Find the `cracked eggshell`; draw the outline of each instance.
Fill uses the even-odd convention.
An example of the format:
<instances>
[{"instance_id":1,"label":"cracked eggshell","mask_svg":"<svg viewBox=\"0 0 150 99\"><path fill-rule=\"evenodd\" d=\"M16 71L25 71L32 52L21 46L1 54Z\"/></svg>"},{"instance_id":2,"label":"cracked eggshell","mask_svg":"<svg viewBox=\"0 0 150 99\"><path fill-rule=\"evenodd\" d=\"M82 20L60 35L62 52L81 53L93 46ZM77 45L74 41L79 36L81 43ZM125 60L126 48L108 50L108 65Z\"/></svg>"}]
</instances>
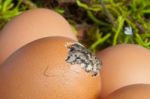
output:
<instances>
[{"instance_id":1,"label":"cracked eggshell","mask_svg":"<svg viewBox=\"0 0 150 99\"><path fill-rule=\"evenodd\" d=\"M74 40L77 40L70 25L69 24L62 16L55 12L54 11L42 8L36 8L38 9L34 9L24 12L10 21L6 25L2 30L0 34L0 63L1 63L9 57L9 55L10 55L18 49L27 44L37 39L38 39L51 36L61 36L70 38Z\"/></svg>"},{"instance_id":2,"label":"cracked eggshell","mask_svg":"<svg viewBox=\"0 0 150 99\"><path fill-rule=\"evenodd\" d=\"M122 44L114 46L105 49L97 53L97 56L102 60L103 66L101 70L102 87L101 96L102 97L104 97L110 94L114 91L122 87L133 84L137 84L141 83L146 84L150 84L150 51L147 49L138 45L132 44Z\"/></svg>"},{"instance_id":3,"label":"cracked eggshell","mask_svg":"<svg viewBox=\"0 0 150 99\"><path fill-rule=\"evenodd\" d=\"M81 67L80 65L72 65L66 62L65 59L66 59L68 54L68 50L66 46L64 45L68 42L75 42L72 40L67 38L57 37L49 37L34 41L33 42L26 45L22 48L18 50L13 54L1 65L0 72L0 97L3 99L77 99L75 98L82 99L99 99L99 95L101 88L100 79L99 75L92 77L90 73L85 72Z\"/></svg>"},{"instance_id":4,"label":"cracked eggshell","mask_svg":"<svg viewBox=\"0 0 150 99\"><path fill-rule=\"evenodd\" d=\"M134 84L136 85L131 85L123 87L117 90L112 93L107 97L104 99L150 99L150 84Z\"/></svg>"}]
</instances>

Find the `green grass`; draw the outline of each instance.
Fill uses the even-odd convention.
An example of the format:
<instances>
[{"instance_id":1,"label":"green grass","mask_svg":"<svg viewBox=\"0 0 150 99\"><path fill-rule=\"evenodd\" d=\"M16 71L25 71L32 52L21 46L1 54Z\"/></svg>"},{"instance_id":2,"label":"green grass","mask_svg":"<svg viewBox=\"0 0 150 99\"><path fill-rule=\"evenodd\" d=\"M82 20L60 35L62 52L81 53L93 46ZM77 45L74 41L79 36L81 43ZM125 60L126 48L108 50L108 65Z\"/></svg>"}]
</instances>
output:
<instances>
[{"instance_id":1,"label":"green grass","mask_svg":"<svg viewBox=\"0 0 150 99\"><path fill-rule=\"evenodd\" d=\"M9 20L18 15L24 11L28 9L30 9L34 7L33 4L31 8L30 4L32 3L28 2L22 2L22 0L16 0L14 3L14 0L0 0L0 29L2 29L2 28Z\"/></svg>"},{"instance_id":2,"label":"green grass","mask_svg":"<svg viewBox=\"0 0 150 99\"><path fill-rule=\"evenodd\" d=\"M14 0L0 0L0 27L2 28L6 22L8 22L10 19L24 11L30 9L37 7L46 7L52 9L53 9L64 16L77 31L80 28L83 32L82 36L79 37L80 42L81 42L87 46L87 47L93 51L96 51L105 48L109 46L115 45L123 43L131 43L138 44L144 47L149 48L150 48L150 4L149 0L48 0L42 1L44 0L39 0L29 1L23 2L20 0L16 0L14 3Z\"/></svg>"}]
</instances>

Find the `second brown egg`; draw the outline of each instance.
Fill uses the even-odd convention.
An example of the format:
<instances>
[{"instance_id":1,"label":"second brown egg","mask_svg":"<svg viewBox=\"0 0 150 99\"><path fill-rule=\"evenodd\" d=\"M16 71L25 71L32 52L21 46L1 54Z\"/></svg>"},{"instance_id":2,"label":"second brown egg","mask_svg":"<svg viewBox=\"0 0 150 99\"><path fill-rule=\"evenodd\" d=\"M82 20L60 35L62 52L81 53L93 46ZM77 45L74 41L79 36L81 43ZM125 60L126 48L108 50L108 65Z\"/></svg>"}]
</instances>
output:
<instances>
[{"instance_id":1,"label":"second brown egg","mask_svg":"<svg viewBox=\"0 0 150 99\"><path fill-rule=\"evenodd\" d=\"M98 57L102 60L103 66L101 71L102 85L101 97L104 97L110 94L116 90L122 87L127 86L133 84L137 84L141 83L146 84L150 84L150 51L147 49L138 45L134 44L121 44L111 47L107 48L97 54Z\"/></svg>"},{"instance_id":2,"label":"second brown egg","mask_svg":"<svg viewBox=\"0 0 150 99\"><path fill-rule=\"evenodd\" d=\"M67 21L60 15L54 11L48 9L40 8L36 8L38 9L34 9L24 12L18 16L14 18L9 22L6 25L2 30L0 34L0 64L4 61L14 52L21 47L37 39L38 39L51 36L61 36L70 38L74 40L77 40L73 32L71 27Z\"/></svg>"}]
</instances>

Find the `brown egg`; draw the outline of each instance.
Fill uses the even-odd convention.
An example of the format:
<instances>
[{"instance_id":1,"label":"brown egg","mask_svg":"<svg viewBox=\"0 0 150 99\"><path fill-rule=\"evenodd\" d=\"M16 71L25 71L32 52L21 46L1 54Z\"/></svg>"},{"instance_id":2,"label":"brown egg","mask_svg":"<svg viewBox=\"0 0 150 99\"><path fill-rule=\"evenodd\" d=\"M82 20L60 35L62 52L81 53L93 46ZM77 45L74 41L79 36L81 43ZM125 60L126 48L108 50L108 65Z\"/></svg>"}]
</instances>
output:
<instances>
[{"instance_id":1,"label":"brown egg","mask_svg":"<svg viewBox=\"0 0 150 99\"><path fill-rule=\"evenodd\" d=\"M150 99L150 85L148 84L138 84L136 85L132 85L121 88L112 93L107 97L104 99Z\"/></svg>"},{"instance_id":2,"label":"brown egg","mask_svg":"<svg viewBox=\"0 0 150 99\"><path fill-rule=\"evenodd\" d=\"M54 11L42 8L37 8L39 9L35 9L27 11L16 17L6 24L6 25L3 29L0 34L0 63L1 63L10 55L18 49L28 43L37 39L50 36L60 36L67 37L72 39L77 40L72 30L72 29L68 23L62 16L55 12Z\"/></svg>"},{"instance_id":3,"label":"brown egg","mask_svg":"<svg viewBox=\"0 0 150 99\"><path fill-rule=\"evenodd\" d=\"M65 61L68 55L68 48L64 46L68 43L73 43L74 41L70 39L59 37L48 37L46 38L40 39L26 45L22 48L18 50L13 54L1 65L0 70L0 98L3 99L99 99L100 87L101 89L100 79L99 75L95 76L93 76L89 73L85 72L84 69L82 69L80 65L76 64L71 64Z\"/></svg>"},{"instance_id":4,"label":"brown egg","mask_svg":"<svg viewBox=\"0 0 150 99\"><path fill-rule=\"evenodd\" d=\"M133 44L123 44L119 45L107 48L104 50L96 54L102 60L103 66L101 71L102 87L101 97L104 97L108 95L114 91L120 88L128 85L142 83L146 84L150 84L150 51L147 49L137 45Z\"/></svg>"}]
</instances>

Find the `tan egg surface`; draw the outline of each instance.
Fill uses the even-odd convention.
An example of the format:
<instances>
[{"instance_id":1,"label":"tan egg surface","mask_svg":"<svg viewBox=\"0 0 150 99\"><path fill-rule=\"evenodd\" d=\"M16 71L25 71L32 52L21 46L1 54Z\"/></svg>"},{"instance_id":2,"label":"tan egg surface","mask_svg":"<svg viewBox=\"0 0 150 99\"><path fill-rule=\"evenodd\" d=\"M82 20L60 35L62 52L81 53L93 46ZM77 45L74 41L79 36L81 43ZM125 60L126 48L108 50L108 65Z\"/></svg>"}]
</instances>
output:
<instances>
[{"instance_id":1,"label":"tan egg surface","mask_svg":"<svg viewBox=\"0 0 150 99\"><path fill-rule=\"evenodd\" d=\"M102 88L101 97L104 97L110 94L114 91L120 88L128 85L141 83L146 84L150 84L150 51L147 49L137 45L133 44L121 44L111 47L107 48L97 54L98 57L102 60L103 66L101 70Z\"/></svg>"},{"instance_id":2,"label":"tan egg surface","mask_svg":"<svg viewBox=\"0 0 150 99\"><path fill-rule=\"evenodd\" d=\"M72 64L68 63L65 61L67 57L68 53L68 50L66 46L65 48L66 43L70 43L75 42L72 40L67 38L57 37L48 37L46 38L40 39L28 44L14 53L1 65L0 70L0 98L3 99L99 99L99 95L101 87L99 75L95 76L92 76L91 73L88 73L83 70L80 65L76 64Z\"/></svg>"},{"instance_id":3,"label":"tan egg surface","mask_svg":"<svg viewBox=\"0 0 150 99\"><path fill-rule=\"evenodd\" d=\"M0 34L0 63L1 63L14 52L21 47L28 43L41 38L51 36L60 36L67 37L72 39L77 40L69 24L62 16L55 12L54 11L42 8L36 8L38 9L34 9L24 12L10 21L3 29Z\"/></svg>"},{"instance_id":4,"label":"tan egg surface","mask_svg":"<svg viewBox=\"0 0 150 99\"><path fill-rule=\"evenodd\" d=\"M150 85L148 84L138 84L136 85L132 85L121 88L112 93L107 97L104 99L150 99Z\"/></svg>"}]
</instances>

